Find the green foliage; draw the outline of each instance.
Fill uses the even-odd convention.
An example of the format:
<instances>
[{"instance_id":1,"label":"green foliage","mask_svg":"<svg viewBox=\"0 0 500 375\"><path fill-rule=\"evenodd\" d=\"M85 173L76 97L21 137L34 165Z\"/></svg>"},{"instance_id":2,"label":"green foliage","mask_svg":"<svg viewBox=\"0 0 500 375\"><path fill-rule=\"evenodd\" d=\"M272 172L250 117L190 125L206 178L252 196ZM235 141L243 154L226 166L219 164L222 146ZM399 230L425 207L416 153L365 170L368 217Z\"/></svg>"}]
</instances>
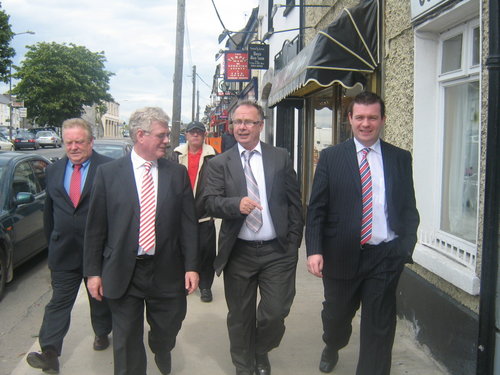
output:
<instances>
[{"instance_id":1,"label":"green foliage","mask_svg":"<svg viewBox=\"0 0 500 375\"><path fill-rule=\"evenodd\" d=\"M104 52L91 52L85 47L72 44L64 44L40 42L35 45L27 46L28 51L14 77L21 80L12 91L25 102L25 105L28 109L28 117L40 125L60 126L65 119L81 116L85 105L89 106L112 100L109 90L109 80L113 73L105 70L104 65L105 60Z\"/></svg>"},{"instance_id":2,"label":"green foliage","mask_svg":"<svg viewBox=\"0 0 500 375\"><path fill-rule=\"evenodd\" d=\"M9 46L14 34L11 29L11 25L9 23L9 16L4 11L0 9L0 81L7 83L9 80L9 69L13 58L15 54L15 50ZM0 6L1 9L1 3Z\"/></svg>"}]
</instances>

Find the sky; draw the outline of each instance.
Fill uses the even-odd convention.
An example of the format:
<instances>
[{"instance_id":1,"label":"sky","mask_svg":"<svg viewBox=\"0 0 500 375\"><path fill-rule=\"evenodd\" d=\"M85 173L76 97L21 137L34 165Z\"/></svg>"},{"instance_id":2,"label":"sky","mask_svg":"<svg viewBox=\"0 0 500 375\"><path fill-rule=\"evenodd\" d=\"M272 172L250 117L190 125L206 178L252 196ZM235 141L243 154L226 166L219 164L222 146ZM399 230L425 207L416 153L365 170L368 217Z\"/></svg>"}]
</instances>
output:
<instances>
[{"instance_id":1,"label":"sky","mask_svg":"<svg viewBox=\"0 0 500 375\"><path fill-rule=\"evenodd\" d=\"M115 74L110 80L110 93L120 105L120 120L127 122L132 111L145 106L161 106L171 117L175 58L177 12L177 0L1 0L2 9L10 16L11 29L15 34L33 30L34 35L21 34L14 37L12 44L16 51L14 66L23 60L27 45L33 45L39 42L73 43L85 47L93 52L104 52L107 61L104 67ZM223 28L218 19L211 0L186 0L185 17L184 56L181 121L188 122L192 119L192 66L196 65L197 73L201 78L196 81L200 93L200 119L209 101L213 75L216 67L215 56L224 43L220 46L217 39ZM213 0L227 29L234 31L244 28L253 7L258 6L258 0ZM0 92L8 92L8 85L1 84Z\"/></svg>"}]
</instances>

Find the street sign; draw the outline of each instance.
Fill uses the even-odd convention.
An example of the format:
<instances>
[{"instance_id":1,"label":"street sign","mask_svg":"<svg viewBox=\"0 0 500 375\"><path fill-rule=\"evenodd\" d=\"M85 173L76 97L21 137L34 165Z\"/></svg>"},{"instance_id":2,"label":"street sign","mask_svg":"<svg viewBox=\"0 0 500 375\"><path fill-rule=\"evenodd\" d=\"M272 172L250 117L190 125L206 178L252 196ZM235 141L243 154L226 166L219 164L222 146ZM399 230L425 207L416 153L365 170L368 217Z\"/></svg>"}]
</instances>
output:
<instances>
[{"instance_id":1,"label":"street sign","mask_svg":"<svg viewBox=\"0 0 500 375\"><path fill-rule=\"evenodd\" d=\"M225 51L225 62L224 81L231 82L246 82L250 80L250 71L248 67L248 53L243 51Z\"/></svg>"},{"instance_id":2,"label":"street sign","mask_svg":"<svg viewBox=\"0 0 500 375\"><path fill-rule=\"evenodd\" d=\"M23 107L24 108L20 108L18 109L19 115L19 117L24 118L28 117L27 116L27 108Z\"/></svg>"},{"instance_id":3,"label":"street sign","mask_svg":"<svg viewBox=\"0 0 500 375\"><path fill-rule=\"evenodd\" d=\"M263 69L267 70L269 67L269 44L249 44L248 47L249 56L248 57L248 65L249 69Z\"/></svg>"},{"instance_id":4,"label":"street sign","mask_svg":"<svg viewBox=\"0 0 500 375\"><path fill-rule=\"evenodd\" d=\"M19 108L24 107L24 101L12 101L11 104L12 107L15 108Z\"/></svg>"}]
</instances>

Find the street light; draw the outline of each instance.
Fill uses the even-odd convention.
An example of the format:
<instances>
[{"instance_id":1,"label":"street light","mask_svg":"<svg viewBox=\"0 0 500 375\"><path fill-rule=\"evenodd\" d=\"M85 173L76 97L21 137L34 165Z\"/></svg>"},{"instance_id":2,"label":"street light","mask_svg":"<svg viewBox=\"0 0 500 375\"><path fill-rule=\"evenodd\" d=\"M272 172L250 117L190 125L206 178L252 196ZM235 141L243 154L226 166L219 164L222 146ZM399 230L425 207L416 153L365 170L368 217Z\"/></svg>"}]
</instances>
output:
<instances>
[{"instance_id":1,"label":"street light","mask_svg":"<svg viewBox=\"0 0 500 375\"><path fill-rule=\"evenodd\" d=\"M11 142L12 140L12 117L13 113L12 100L12 62L11 60L9 67L9 136ZM36 33L32 31L28 31L17 33L13 33L12 38L18 35L27 34L33 35Z\"/></svg>"}]
</instances>

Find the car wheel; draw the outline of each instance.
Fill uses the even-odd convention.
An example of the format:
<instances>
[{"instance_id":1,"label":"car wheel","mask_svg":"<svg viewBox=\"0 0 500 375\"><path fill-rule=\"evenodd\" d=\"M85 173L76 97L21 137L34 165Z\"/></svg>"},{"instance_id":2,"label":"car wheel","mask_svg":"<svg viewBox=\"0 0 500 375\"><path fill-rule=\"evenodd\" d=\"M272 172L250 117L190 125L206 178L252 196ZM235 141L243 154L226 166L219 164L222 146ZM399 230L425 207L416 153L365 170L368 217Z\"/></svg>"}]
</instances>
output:
<instances>
[{"instance_id":1,"label":"car wheel","mask_svg":"<svg viewBox=\"0 0 500 375\"><path fill-rule=\"evenodd\" d=\"M7 267L5 258L1 253L0 256L0 302L3 297L3 296L5 289L7 274Z\"/></svg>"}]
</instances>

